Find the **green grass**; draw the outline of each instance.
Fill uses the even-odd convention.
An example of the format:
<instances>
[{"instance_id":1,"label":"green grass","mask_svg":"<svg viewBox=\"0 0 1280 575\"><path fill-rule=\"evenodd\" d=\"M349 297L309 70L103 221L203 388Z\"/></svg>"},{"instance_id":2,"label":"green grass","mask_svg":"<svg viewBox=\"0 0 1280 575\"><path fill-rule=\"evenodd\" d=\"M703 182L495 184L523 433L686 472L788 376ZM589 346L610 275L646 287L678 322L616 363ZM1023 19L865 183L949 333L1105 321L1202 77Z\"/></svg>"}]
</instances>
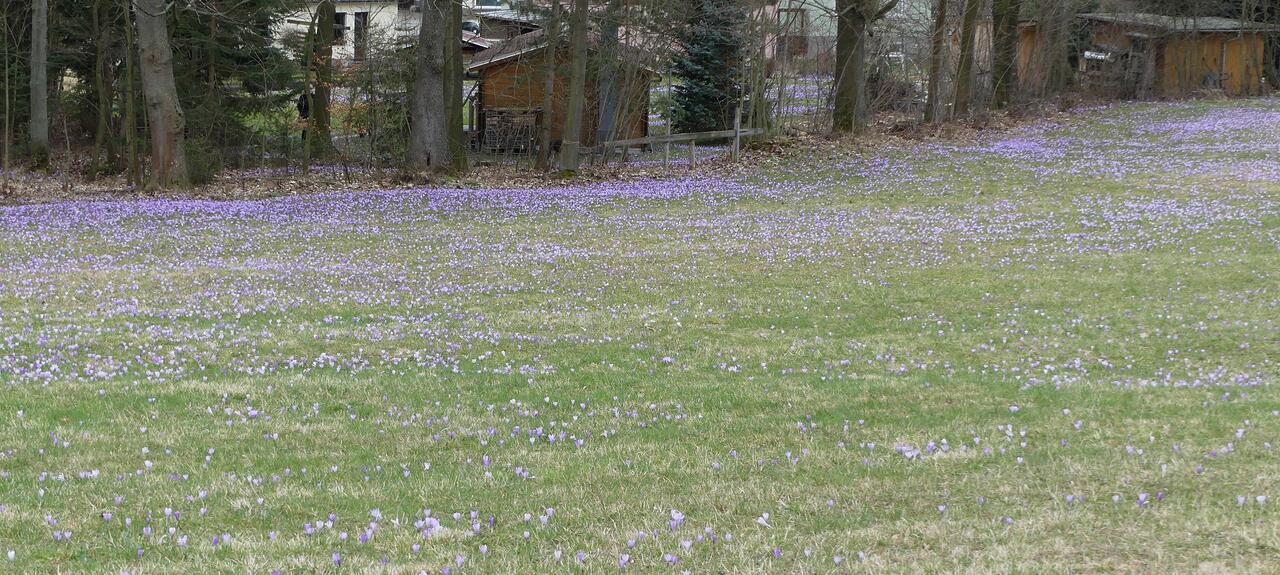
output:
<instances>
[{"instance_id":1,"label":"green grass","mask_svg":"<svg viewBox=\"0 0 1280 575\"><path fill-rule=\"evenodd\" d=\"M0 443L0 552L16 551L4 572L284 573L617 572L620 554L631 556L626 571L715 573L940 572L1273 572L1280 543L1276 513L1278 486L1280 303L1280 180L1274 176L1280 102L1263 101L1127 106L1084 113L1061 125L1000 136L978 145L897 145L867 153L841 147L787 152L737 179L700 182L692 196L662 200L632 198L522 210L535 192L512 192L497 206L446 207L445 190L240 204L55 205L0 213ZM1220 123L1221 128L1180 141L1150 128ZM1048 147L1016 158L986 144L1021 139ZM529 443L528 430L542 427L586 440ZM443 530L425 539L412 527L428 507ZM949 449L912 458L895 451L945 441ZM370 543L356 542L376 508L383 517ZM307 537L302 526L332 514L336 525ZM674 508L687 518L675 532L666 525ZM140 532L149 512L155 532L148 541ZM709 526L719 542L694 540ZM720 195L744 181L750 193ZM640 183L635 194L672 183ZM470 534L472 509L483 528Z\"/></svg>"}]
</instances>

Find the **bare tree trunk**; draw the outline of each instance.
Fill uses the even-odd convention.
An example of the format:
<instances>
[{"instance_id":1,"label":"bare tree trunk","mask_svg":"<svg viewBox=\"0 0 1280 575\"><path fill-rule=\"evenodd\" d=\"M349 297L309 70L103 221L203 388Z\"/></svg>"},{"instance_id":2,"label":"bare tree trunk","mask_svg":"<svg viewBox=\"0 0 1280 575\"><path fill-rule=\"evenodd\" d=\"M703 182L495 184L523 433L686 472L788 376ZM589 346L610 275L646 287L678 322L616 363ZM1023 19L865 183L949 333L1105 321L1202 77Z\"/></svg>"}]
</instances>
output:
<instances>
[{"instance_id":1,"label":"bare tree trunk","mask_svg":"<svg viewBox=\"0 0 1280 575\"><path fill-rule=\"evenodd\" d=\"M322 0L317 8L314 60L311 64L314 68L314 82L312 101L309 107L308 140L306 144L308 148L308 159L326 159L332 155L330 100L332 81L332 54L335 41L336 13L333 0Z\"/></svg>"},{"instance_id":2,"label":"bare tree trunk","mask_svg":"<svg viewBox=\"0 0 1280 575\"><path fill-rule=\"evenodd\" d=\"M547 46L544 53L544 91L542 101L542 119L540 130L537 164L538 169L543 170L549 169L551 161L551 149L552 127L554 112L554 91L556 78L560 11L560 2L552 2L549 19L544 27L547 40Z\"/></svg>"},{"instance_id":3,"label":"bare tree trunk","mask_svg":"<svg viewBox=\"0 0 1280 575\"><path fill-rule=\"evenodd\" d=\"M868 35L867 30L868 23L864 20L860 25L855 43L852 60L852 82L855 87L855 98L852 103L853 122L852 131L858 133L862 131L866 124L867 118L867 104L868 96L866 84L866 47Z\"/></svg>"},{"instance_id":4,"label":"bare tree trunk","mask_svg":"<svg viewBox=\"0 0 1280 575\"><path fill-rule=\"evenodd\" d=\"M95 162L101 162L101 166L106 167L114 162L115 152L110 123L113 98L111 82L113 77L107 61L109 40L108 33L109 28L103 24L103 11L107 9L106 0L94 0L91 10L92 28L95 41L94 86L97 98L97 122L94 141L95 153Z\"/></svg>"},{"instance_id":5,"label":"bare tree trunk","mask_svg":"<svg viewBox=\"0 0 1280 575\"><path fill-rule=\"evenodd\" d=\"M579 165L579 156L582 134L582 117L584 110L586 75L588 11L588 0L574 0L571 28L572 67L569 85L569 96L560 155L560 169L575 173Z\"/></svg>"},{"instance_id":6,"label":"bare tree trunk","mask_svg":"<svg viewBox=\"0 0 1280 575\"><path fill-rule=\"evenodd\" d=\"M30 114L29 127L31 152L37 166L47 166L49 151L48 81L47 69L48 65L48 0L33 0L31 49L30 60Z\"/></svg>"},{"instance_id":7,"label":"bare tree trunk","mask_svg":"<svg viewBox=\"0 0 1280 575\"><path fill-rule=\"evenodd\" d=\"M963 116L969 113L972 100L972 91L974 80L973 70L975 57L976 31L977 17L982 0L965 0L964 10L962 18L959 61L954 82L955 88L952 113L957 117Z\"/></svg>"},{"instance_id":8,"label":"bare tree trunk","mask_svg":"<svg viewBox=\"0 0 1280 575\"><path fill-rule=\"evenodd\" d=\"M751 3L749 9L755 17L748 19L749 29L743 32L751 49L744 51L744 54L754 54L755 61L744 67L743 73L750 72L749 82L739 83L749 91L740 90L731 124L740 128L743 115L744 94L748 103L747 116L750 127L769 130L771 126L768 112L769 104L766 94L768 79L768 49L769 37L776 26L765 17L766 13L765 6L770 0ZM779 55L775 42L774 61L778 63L783 57Z\"/></svg>"},{"instance_id":9,"label":"bare tree trunk","mask_svg":"<svg viewBox=\"0 0 1280 575\"><path fill-rule=\"evenodd\" d=\"M211 0L211 4L207 55L207 61L208 67L207 71L208 97L212 100L216 99L218 90L217 77L218 43L219 23L218 19L219 11L217 0Z\"/></svg>"},{"instance_id":10,"label":"bare tree trunk","mask_svg":"<svg viewBox=\"0 0 1280 575\"><path fill-rule=\"evenodd\" d=\"M835 108L832 114L831 131L837 133L845 133L854 131L854 124L859 121L854 118L854 107L858 98L858 86L854 81L854 66L855 52L858 46L859 25L861 21L861 14L855 5L859 0L836 0L836 87L833 93Z\"/></svg>"},{"instance_id":11,"label":"bare tree trunk","mask_svg":"<svg viewBox=\"0 0 1280 575\"><path fill-rule=\"evenodd\" d=\"M993 42L994 58L993 107L1000 108L1008 107L1017 88L1017 62L1018 22L1021 5L1021 0L993 0Z\"/></svg>"},{"instance_id":12,"label":"bare tree trunk","mask_svg":"<svg viewBox=\"0 0 1280 575\"><path fill-rule=\"evenodd\" d=\"M155 188L188 185L188 176L185 149L185 122L178 96L173 73L173 59L166 19L165 0L135 0L142 82L151 134L152 176L149 186Z\"/></svg>"},{"instance_id":13,"label":"bare tree trunk","mask_svg":"<svg viewBox=\"0 0 1280 575\"><path fill-rule=\"evenodd\" d=\"M124 127L128 156L128 180L130 184L139 185L141 180L137 151L137 121L135 97L134 44L133 22L129 0L125 0L125 59L125 108Z\"/></svg>"},{"instance_id":14,"label":"bare tree trunk","mask_svg":"<svg viewBox=\"0 0 1280 575\"><path fill-rule=\"evenodd\" d=\"M832 132L837 133L851 133L857 131L859 122L856 111L861 89L856 79L856 68L865 55L859 50L863 45L860 38L865 35L866 22L858 3L863 0L837 0L836 5L837 18L834 104Z\"/></svg>"},{"instance_id":15,"label":"bare tree trunk","mask_svg":"<svg viewBox=\"0 0 1280 575\"><path fill-rule=\"evenodd\" d=\"M834 96L833 133L857 133L865 126L866 116L866 42L869 26L883 17L897 5L898 0L890 0L882 6L878 4L878 0L837 0L837 27L836 72Z\"/></svg>"},{"instance_id":16,"label":"bare tree trunk","mask_svg":"<svg viewBox=\"0 0 1280 575\"><path fill-rule=\"evenodd\" d=\"M1266 76L1266 83L1269 88L1274 89L1280 88L1280 33L1273 31L1265 35L1264 41L1263 56L1264 61L1263 70ZM1274 6L1269 12L1272 17L1271 25L1280 26L1280 6Z\"/></svg>"},{"instance_id":17,"label":"bare tree trunk","mask_svg":"<svg viewBox=\"0 0 1280 575\"><path fill-rule=\"evenodd\" d=\"M618 52L620 20L622 5L621 0L608 0L603 20L600 26L600 60L598 84L599 102L599 118L596 139L597 144L605 142L613 136L615 124L617 120L619 104L618 67L619 56Z\"/></svg>"},{"instance_id":18,"label":"bare tree trunk","mask_svg":"<svg viewBox=\"0 0 1280 575\"><path fill-rule=\"evenodd\" d=\"M1035 4L1038 11L1037 20L1039 27L1037 54L1039 61L1031 66L1039 72L1035 95L1043 97L1058 93L1067 87L1073 73L1069 64L1069 49L1073 14L1072 3L1068 0L1048 0Z\"/></svg>"},{"instance_id":19,"label":"bare tree trunk","mask_svg":"<svg viewBox=\"0 0 1280 575\"><path fill-rule=\"evenodd\" d=\"M0 195L7 195L9 190L9 173L12 131L12 104L10 75L11 77L9 29L9 17L8 10L0 10L0 30L3 34L3 40L0 44L3 48L4 76L4 117L2 150L3 156L0 168Z\"/></svg>"},{"instance_id":20,"label":"bare tree trunk","mask_svg":"<svg viewBox=\"0 0 1280 575\"><path fill-rule=\"evenodd\" d=\"M925 113L925 121L929 123L935 122L946 114L939 115L939 109L941 101L940 94L942 87L942 78L945 72L945 55L944 50L948 0L937 0L931 36L930 62Z\"/></svg>"},{"instance_id":21,"label":"bare tree trunk","mask_svg":"<svg viewBox=\"0 0 1280 575\"><path fill-rule=\"evenodd\" d=\"M462 0L447 0L449 4L444 37L444 54L446 74L444 85L446 106L445 117L450 152L448 166L453 172L458 173L467 170L467 154L463 121L463 101L464 77L461 46Z\"/></svg>"},{"instance_id":22,"label":"bare tree trunk","mask_svg":"<svg viewBox=\"0 0 1280 575\"><path fill-rule=\"evenodd\" d=\"M449 165L451 149L447 121L450 116L446 109L450 100L445 93L446 81L445 43L452 40L445 35L446 0L424 0L416 55L412 102L409 165L412 169L425 171L442 169Z\"/></svg>"},{"instance_id":23,"label":"bare tree trunk","mask_svg":"<svg viewBox=\"0 0 1280 575\"><path fill-rule=\"evenodd\" d=\"M304 43L304 92L306 116L302 136L302 173L308 173L311 165L311 155L313 130L312 129L313 123L310 111L315 109L316 101L314 90L316 40L318 13L313 13L310 18Z\"/></svg>"}]
</instances>

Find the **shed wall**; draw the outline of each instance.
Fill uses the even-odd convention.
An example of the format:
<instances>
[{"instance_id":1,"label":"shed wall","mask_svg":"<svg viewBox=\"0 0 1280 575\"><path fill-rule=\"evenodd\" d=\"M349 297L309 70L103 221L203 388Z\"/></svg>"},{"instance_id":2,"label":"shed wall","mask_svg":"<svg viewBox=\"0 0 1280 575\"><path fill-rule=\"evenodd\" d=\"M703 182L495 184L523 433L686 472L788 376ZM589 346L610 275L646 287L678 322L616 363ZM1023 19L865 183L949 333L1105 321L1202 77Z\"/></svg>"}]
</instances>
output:
<instances>
[{"instance_id":1,"label":"shed wall","mask_svg":"<svg viewBox=\"0 0 1280 575\"><path fill-rule=\"evenodd\" d=\"M520 109L541 109L545 90L544 61L543 51L537 50L510 61L490 66L481 70L480 102L483 110ZM641 70L634 73L630 83L630 91L623 111L626 115L626 129L618 135L621 139L646 137L648 130L648 89L653 76L651 72ZM558 64L554 85L550 118L552 141L563 141L568 96L569 54L558 54ZM595 146L599 112L598 75L589 70L584 101L581 141L584 146Z\"/></svg>"}]
</instances>

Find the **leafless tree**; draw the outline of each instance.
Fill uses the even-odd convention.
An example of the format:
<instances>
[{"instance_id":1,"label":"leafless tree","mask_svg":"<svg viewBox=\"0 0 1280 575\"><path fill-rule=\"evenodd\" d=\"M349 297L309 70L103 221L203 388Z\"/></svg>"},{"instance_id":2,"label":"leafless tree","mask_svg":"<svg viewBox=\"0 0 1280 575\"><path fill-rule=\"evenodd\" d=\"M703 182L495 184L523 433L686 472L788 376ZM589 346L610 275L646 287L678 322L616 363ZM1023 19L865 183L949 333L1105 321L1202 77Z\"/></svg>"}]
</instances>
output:
<instances>
[{"instance_id":1,"label":"leafless tree","mask_svg":"<svg viewBox=\"0 0 1280 575\"><path fill-rule=\"evenodd\" d=\"M575 0L570 27L570 48L572 56L571 71L568 89L569 93L561 147L559 167L562 171L575 172L579 167L586 82L587 39L589 0Z\"/></svg>"},{"instance_id":2,"label":"leafless tree","mask_svg":"<svg viewBox=\"0 0 1280 575\"><path fill-rule=\"evenodd\" d=\"M150 124L152 175L149 186L154 188L179 187L187 185L188 179L184 132L185 122L174 79L173 68L173 56L166 19L166 2L162 0L134 0L141 68L142 86Z\"/></svg>"},{"instance_id":3,"label":"leafless tree","mask_svg":"<svg viewBox=\"0 0 1280 575\"><path fill-rule=\"evenodd\" d=\"M946 36L947 8L948 0L936 0L934 17L931 29L929 71L927 93L927 99L925 107L925 121L929 123L935 122L946 115L940 113L941 95L946 64Z\"/></svg>"},{"instance_id":4,"label":"leafless tree","mask_svg":"<svg viewBox=\"0 0 1280 575\"><path fill-rule=\"evenodd\" d=\"M418 39L412 101L409 163L412 168L425 171L445 171L465 168L465 151L462 140L462 98L460 38L460 4L458 0L424 0Z\"/></svg>"},{"instance_id":5,"label":"leafless tree","mask_svg":"<svg viewBox=\"0 0 1280 575\"><path fill-rule=\"evenodd\" d=\"M1018 85L1017 70L1017 50L1019 17L1023 0L994 0L992 4L993 38L993 89L992 106L1000 108L1008 106Z\"/></svg>"},{"instance_id":6,"label":"leafless tree","mask_svg":"<svg viewBox=\"0 0 1280 575\"><path fill-rule=\"evenodd\" d=\"M126 16L124 24L125 34L125 45L124 128L127 152L127 166L128 182L135 186L141 184L141 172L138 159L137 132L137 119L135 97L135 76L134 55L135 51L134 24L131 15L132 11L129 0L124 0L124 12Z\"/></svg>"},{"instance_id":7,"label":"leafless tree","mask_svg":"<svg viewBox=\"0 0 1280 575\"><path fill-rule=\"evenodd\" d=\"M835 91L834 95L833 132L840 133L859 132L865 124L867 107L866 84L866 43L870 25L885 17L897 4L899 0L889 0L882 4L880 0L836 0L837 23Z\"/></svg>"},{"instance_id":8,"label":"leafless tree","mask_svg":"<svg viewBox=\"0 0 1280 575\"><path fill-rule=\"evenodd\" d=\"M977 30L977 21L981 6L984 0L965 0L960 31L960 40L959 61L954 82L954 97L952 105L952 114L956 117L962 117L969 114L973 96L975 54Z\"/></svg>"},{"instance_id":9,"label":"leafless tree","mask_svg":"<svg viewBox=\"0 0 1280 575\"><path fill-rule=\"evenodd\" d=\"M29 132L31 153L37 165L47 165L49 150L48 81L48 44L49 40L48 21L49 9L48 0L33 0L32 11L32 27L30 65L30 109Z\"/></svg>"},{"instance_id":10,"label":"leafless tree","mask_svg":"<svg viewBox=\"0 0 1280 575\"><path fill-rule=\"evenodd\" d=\"M555 104L554 99L558 62L557 58L560 22L560 1L554 0L544 23L544 28L547 41L544 53L545 57L542 70L544 83L541 106L542 120L539 130L539 141L536 152L538 156L536 162L537 168L541 170L549 169L551 158L553 111Z\"/></svg>"},{"instance_id":11,"label":"leafless tree","mask_svg":"<svg viewBox=\"0 0 1280 575\"><path fill-rule=\"evenodd\" d=\"M308 168L313 159L324 159L330 157L333 152L330 105L333 82L333 46L335 42L336 20L334 0L321 0L312 19L314 30L308 33L308 46L309 58L307 64L310 68L313 81L310 95L307 140L305 144L306 164Z\"/></svg>"}]
</instances>

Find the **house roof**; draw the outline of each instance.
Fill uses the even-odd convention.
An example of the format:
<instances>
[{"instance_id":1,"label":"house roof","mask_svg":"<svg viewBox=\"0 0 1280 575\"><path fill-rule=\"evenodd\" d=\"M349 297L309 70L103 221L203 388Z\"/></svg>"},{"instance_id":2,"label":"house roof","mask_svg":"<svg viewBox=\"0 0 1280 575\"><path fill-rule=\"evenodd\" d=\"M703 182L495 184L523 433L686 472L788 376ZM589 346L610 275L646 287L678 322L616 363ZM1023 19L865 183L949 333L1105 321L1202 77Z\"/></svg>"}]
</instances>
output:
<instances>
[{"instance_id":1,"label":"house roof","mask_svg":"<svg viewBox=\"0 0 1280 575\"><path fill-rule=\"evenodd\" d=\"M1217 17L1179 17L1156 14L1135 12L1131 13L1087 13L1078 15L1082 19L1132 26L1154 28L1168 32L1228 32L1251 31L1268 31L1280 29L1280 27L1264 23Z\"/></svg>"}]
</instances>

